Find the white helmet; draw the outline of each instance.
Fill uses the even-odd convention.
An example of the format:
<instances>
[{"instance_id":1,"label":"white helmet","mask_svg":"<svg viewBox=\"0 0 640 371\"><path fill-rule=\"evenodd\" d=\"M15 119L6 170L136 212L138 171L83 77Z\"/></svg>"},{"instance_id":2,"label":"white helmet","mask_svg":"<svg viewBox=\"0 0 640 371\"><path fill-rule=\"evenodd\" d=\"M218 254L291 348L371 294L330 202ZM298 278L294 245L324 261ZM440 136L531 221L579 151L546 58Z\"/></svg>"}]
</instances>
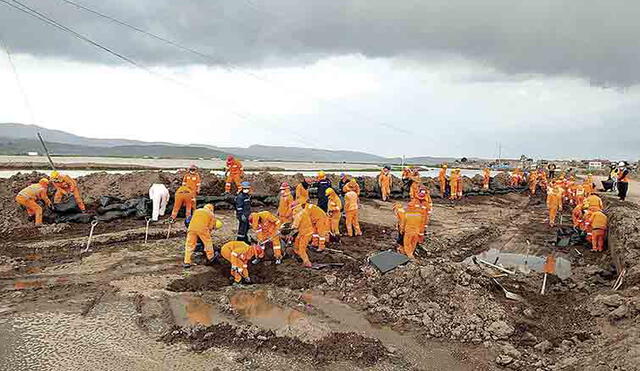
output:
<instances>
[{"instance_id":1,"label":"white helmet","mask_svg":"<svg viewBox=\"0 0 640 371\"><path fill-rule=\"evenodd\" d=\"M624 167L625 166L625 162L619 162L618 165L618 167Z\"/></svg>"}]
</instances>

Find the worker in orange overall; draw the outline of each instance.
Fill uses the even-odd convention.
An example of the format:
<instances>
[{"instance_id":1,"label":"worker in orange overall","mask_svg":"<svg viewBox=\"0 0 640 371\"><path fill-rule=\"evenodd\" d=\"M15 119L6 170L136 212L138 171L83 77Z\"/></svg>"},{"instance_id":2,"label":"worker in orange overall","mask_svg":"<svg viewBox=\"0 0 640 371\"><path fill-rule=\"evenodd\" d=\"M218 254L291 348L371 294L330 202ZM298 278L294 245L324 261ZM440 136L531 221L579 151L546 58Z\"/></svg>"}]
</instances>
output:
<instances>
[{"instance_id":1,"label":"worker in orange overall","mask_svg":"<svg viewBox=\"0 0 640 371\"><path fill-rule=\"evenodd\" d=\"M530 195L535 195L537 189L538 181L538 174L536 171L532 171L529 175L528 183L530 192Z\"/></svg>"},{"instance_id":2,"label":"worker in orange overall","mask_svg":"<svg viewBox=\"0 0 640 371\"><path fill-rule=\"evenodd\" d=\"M593 194L585 199L584 204L587 210L584 217L585 223L584 222L585 227L585 231L587 234L586 238L588 242L592 242L593 236L593 227L591 224L591 215L596 212L602 211L603 207L603 203L600 197L594 194Z\"/></svg>"},{"instance_id":3,"label":"worker in orange overall","mask_svg":"<svg viewBox=\"0 0 640 371\"><path fill-rule=\"evenodd\" d=\"M35 215L35 225L38 226L42 225L43 219L43 209L36 201L42 200L47 207L52 207L52 203L48 197L47 193L49 182L47 178L42 178L39 182L31 185L21 190L16 197L16 202L25 207L29 216Z\"/></svg>"},{"instance_id":4,"label":"worker in orange overall","mask_svg":"<svg viewBox=\"0 0 640 371\"><path fill-rule=\"evenodd\" d=\"M350 191L351 191L355 192L359 197L361 190L360 186L358 183L353 177L348 183L344 186L343 191L345 195Z\"/></svg>"},{"instance_id":5,"label":"worker in orange overall","mask_svg":"<svg viewBox=\"0 0 640 371\"><path fill-rule=\"evenodd\" d=\"M281 223L279 219L269 211L260 211L262 212L252 213L249 217L249 221L251 228L255 230L259 244L263 247L262 252L263 253L256 256L257 259L264 259L264 248L269 241L272 246L275 260L275 264L281 264L282 260L282 251L281 242L279 234ZM256 264L260 261L256 261L254 263Z\"/></svg>"},{"instance_id":6,"label":"worker in orange overall","mask_svg":"<svg viewBox=\"0 0 640 371\"><path fill-rule=\"evenodd\" d=\"M211 235L213 230L222 226L222 223L215 218L214 212L214 208L212 204L206 204L203 208L195 210L192 217L187 231L187 235L185 245L184 268L190 268L192 261L192 255L195 249L198 239L200 239L204 245L204 251L205 251L208 263L212 262L215 257Z\"/></svg>"},{"instance_id":7,"label":"worker in orange overall","mask_svg":"<svg viewBox=\"0 0 640 371\"><path fill-rule=\"evenodd\" d=\"M439 171L438 178L440 189L441 196L443 197L445 196L447 179L447 174L446 176L447 170L447 165L445 164L444 163Z\"/></svg>"},{"instance_id":8,"label":"worker in orange overall","mask_svg":"<svg viewBox=\"0 0 640 371\"><path fill-rule=\"evenodd\" d=\"M326 246L326 241L328 237L330 230L330 222L329 218L325 212L318 206L314 204L308 203L305 207L311 219L314 230L312 236L312 240L311 245L317 248L317 252L323 252Z\"/></svg>"},{"instance_id":9,"label":"worker in orange overall","mask_svg":"<svg viewBox=\"0 0 640 371\"><path fill-rule=\"evenodd\" d=\"M379 175L378 179L378 183L380 187L382 201L387 201L389 197L391 192L392 176L390 172L390 166L385 166Z\"/></svg>"},{"instance_id":10,"label":"worker in orange overall","mask_svg":"<svg viewBox=\"0 0 640 371\"><path fill-rule=\"evenodd\" d=\"M522 181L522 173L520 169L521 168L516 168L511 175L511 187L515 187L520 186L520 185Z\"/></svg>"},{"instance_id":11,"label":"worker in orange overall","mask_svg":"<svg viewBox=\"0 0 640 371\"><path fill-rule=\"evenodd\" d=\"M604 251L604 244L606 235L608 220L606 215L601 211L595 211L590 214L589 221L592 231L592 251L599 252Z\"/></svg>"},{"instance_id":12,"label":"worker in orange overall","mask_svg":"<svg viewBox=\"0 0 640 371\"><path fill-rule=\"evenodd\" d=\"M411 180L411 184L409 194L410 201L416 199L419 191L423 186L421 177L417 168L415 168L412 173L409 179Z\"/></svg>"},{"instance_id":13,"label":"worker in orange overall","mask_svg":"<svg viewBox=\"0 0 640 371\"><path fill-rule=\"evenodd\" d=\"M292 204L292 209L294 213L294 220L292 226L293 229L297 230L297 234L294 241L294 252L302 261L304 267L311 268L312 266L307 253L307 248L312 239L314 228L308 211L304 206L304 204L298 204L297 201Z\"/></svg>"},{"instance_id":14,"label":"worker in orange overall","mask_svg":"<svg viewBox=\"0 0 640 371\"><path fill-rule=\"evenodd\" d=\"M581 204L578 204L573 208L572 213L572 219L574 228L578 230L584 230L584 206L581 202Z\"/></svg>"},{"instance_id":15,"label":"worker in orange overall","mask_svg":"<svg viewBox=\"0 0 640 371\"><path fill-rule=\"evenodd\" d=\"M196 165L192 164L188 169L186 174L184 175L182 185L190 188L193 192L193 196L191 201L192 205L192 209L196 209L196 196L200 193L201 187L201 176L198 171Z\"/></svg>"},{"instance_id":16,"label":"worker in orange overall","mask_svg":"<svg viewBox=\"0 0 640 371\"><path fill-rule=\"evenodd\" d=\"M193 204L193 200L195 197L195 193L190 187L186 186L181 186L175 192L173 209L171 215L171 219L176 219L183 206L185 209L185 217L187 218L191 216Z\"/></svg>"},{"instance_id":17,"label":"worker in orange overall","mask_svg":"<svg viewBox=\"0 0 640 371\"><path fill-rule=\"evenodd\" d=\"M449 179L450 189L450 200L454 200L459 198L459 193L461 196L461 190L459 190L460 184L461 186L460 179L460 174L457 169L453 169L455 170L452 170L451 175Z\"/></svg>"},{"instance_id":18,"label":"worker in orange overall","mask_svg":"<svg viewBox=\"0 0 640 371\"><path fill-rule=\"evenodd\" d=\"M595 190L593 176L591 173L589 173L583 183L583 186L585 190L585 196L589 196L595 192Z\"/></svg>"},{"instance_id":19,"label":"worker in orange overall","mask_svg":"<svg viewBox=\"0 0 640 371\"><path fill-rule=\"evenodd\" d=\"M414 252L420 240L420 234L424 231L423 226L423 211L417 202L410 202L407 207L405 214L403 245L402 252L412 260L415 260Z\"/></svg>"},{"instance_id":20,"label":"worker in orange overall","mask_svg":"<svg viewBox=\"0 0 640 371\"><path fill-rule=\"evenodd\" d=\"M340 198L336 192L331 188L330 188L325 191L329 199L328 210L327 216L329 217L330 223L330 233L334 236L340 236L340 231L339 226L341 218L342 210L342 202Z\"/></svg>"},{"instance_id":21,"label":"worker in orange overall","mask_svg":"<svg viewBox=\"0 0 640 371\"><path fill-rule=\"evenodd\" d=\"M547 193L547 205L549 213L549 225L554 228L555 222L558 211L562 211L562 188L556 186L556 187L549 189Z\"/></svg>"},{"instance_id":22,"label":"worker in orange overall","mask_svg":"<svg viewBox=\"0 0 640 371\"><path fill-rule=\"evenodd\" d=\"M254 257L265 253L260 245L249 245L243 241L231 241L224 244L221 249L221 255L230 263L231 267L230 274L234 284L238 284L242 283L247 284L252 284L249 274L248 264L252 259Z\"/></svg>"},{"instance_id":23,"label":"worker in orange overall","mask_svg":"<svg viewBox=\"0 0 640 371\"><path fill-rule=\"evenodd\" d=\"M225 183L225 192L230 194L231 190L232 182L236 187L236 193L240 193L241 189L241 185L243 178L244 173L242 165L240 161L229 155L227 158L226 163L225 174L226 178Z\"/></svg>"},{"instance_id":24,"label":"worker in orange overall","mask_svg":"<svg viewBox=\"0 0 640 371\"><path fill-rule=\"evenodd\" d=\"M490 180L491 179L490 174L491 174L490 169L485 167L483 170L483 190L485 190L485 191L489 190ZM441 186L442 188L442 184L441 182Z\"/></svg>"},{"instance_id":25,"label":"worker in orange overall","mask_svg":"<svg viewBox=\"0 0 640 371\"><path fill-rule=\"evenodd\" d=\"M308 190L310 186L310 181L306 179L303 179L296 187L295 191L297 204L301 206L301 205L306 204L309 200L309 192Z\"/></svg>"},{"instance_id":26,"label":"worker in orange overall","mask_svg":"<svg viewBox=\"0 0 640 371\"><path fill-rule=\"evenodd\" d=\"M398 237L396 241L397 243L397 252L405 255L404 246L404 237L406 221L406 212L401 203L395 203L392 208L394 212L396 219L396 229L398 233Z\"/></svg>"},{"instance_id":27,"label":"worker in orange overall","mask_svg":"<svg viewBox=\"0 0 640 371\"><path fill-rule=\"evenodd\" d=\"M579 205L581 206L586 198L586 194L584 185L577 185L575 186L574 195L574 199L573 201L576 206Z\"/></svg>"},{"instance_id":28,"label":"worker in orange overall","mask_svg":"<svg viewBox=\"0 0 640 371\"><path fill-rule=\"evenodd\" d=\"M288 182L283 182L280 187L279 203L278 208L278 216L281 223L291 223L293 220L293 214L291 209L291 205L294 201Z\"/></svg>"},{"instance_id":29,"label":"worker in orange overall","mask_svg":"<svg viewBox=\"0 0 640 371\"><path fill-rule=\"evenodd\" d=\"M433 203L428 191L424 188L421 188L417 196L416 200L412 201L416 203L419 207L423 216L423 220L422 229L419 241L420 243L424 242L426 228L429 223L431 212L432 214Z\"/></svg>"},{"instance_id":30,"label":"worker in orange overall","mask_svg":"<svg viewBox=\"0 0 640 371\"><path fill-rule=\"evenodd\" d=\"M69 194L73 194L76 203L79 209L84 212L86 208L82 198L76 181L69 176L60 174L59 172L54 170L51 174L50 181L54 187L56 191L54 195L53 202L55 204L62 202L63 197Z\"/></svg>"},{"instance_id":31,"label":"worker in orange overall","mask_svg":"<svg viewBox=\"0 0 640 371\"><path fill-rule=\"evenodd\" d=\"M345 203L344 208L346 216L346 227L348 236L353 236L355 231L355 235L358 236L362 235L362 232L360 228L358 217L359 211L359 201L358 194L354 191L350 191L345 194Z\"/></svg>"},{"instance_id":32,"label":"worker in orange overall","mask_svg":"<svg viewBox=\"0 0 640 371\"><path fill-rule=\"evenodd\" d=\"M542 190L547 189L548 185L548 181L547 174L544 169L540 168L541 169L538 169L537 181Z\"/></svg>"}]
</instances>

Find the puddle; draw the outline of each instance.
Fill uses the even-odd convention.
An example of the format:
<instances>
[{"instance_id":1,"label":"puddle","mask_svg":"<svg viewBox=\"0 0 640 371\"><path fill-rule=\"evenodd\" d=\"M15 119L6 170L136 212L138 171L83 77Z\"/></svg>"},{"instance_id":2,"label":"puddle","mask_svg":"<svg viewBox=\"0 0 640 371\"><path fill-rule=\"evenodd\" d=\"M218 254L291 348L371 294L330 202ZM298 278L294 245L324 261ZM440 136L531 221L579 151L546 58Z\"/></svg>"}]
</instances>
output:
<instances>
[{"instance_id":1,"label":"puddle","mask_svg":"<svg viewBox=\"0 0 640 371\"><path fill-rule=\"evenodd\" d=\"M289 308L284 308L270 302L264 291L243 291L235 294L230 298L230 303L240 316L260 327L267 329L276 330L291 326L305 317L303 313L297 310Z\"/></svg>"},{"instance_id":2,"label":"puddle","mask_svg":"<svg viewBox=\"0 0 640 371\"><path fill-rule=\"evenodd\" d=\"M13 287L16 290L21 290L28 289L39 288L43 287L46 283L46 281L44 280L30 280L32 281L24 280L20 280L22 281L18 281L14 282Z\"/></svg>"},{"instance_id":3,"label":"puddle","mask_svg":"<svg viewBox=\"0 0 640 371\"><path fill-rule=\"evenodd\" d=\"M220 323L224 321L222 314L218 311L214 305L206 302L200 297L194 296L190 294L183 294L178 296L170 298L169 301L170 307L173 313L176 324L180 326L191 326L200 325L209 326Z\"/></svg>"},{"instance_id":4,"label":"puddle","mask_svg":"<svg viewBox=\"0 0 640 371\"><path fill-rule=\"evenodd\" d=\"M505 251L501 251L497 249L491 249L475 256L492 264L498 259L498 264L510 269L514 269L522 273L527 274L533 271L543 273L549 273L557 275L561 279L565 279L571 276L571 263L566 254L556 254L545 256L537 256ZM463 261L468 264L474 264L471 257Z\"/></svg>"}]
</instances>

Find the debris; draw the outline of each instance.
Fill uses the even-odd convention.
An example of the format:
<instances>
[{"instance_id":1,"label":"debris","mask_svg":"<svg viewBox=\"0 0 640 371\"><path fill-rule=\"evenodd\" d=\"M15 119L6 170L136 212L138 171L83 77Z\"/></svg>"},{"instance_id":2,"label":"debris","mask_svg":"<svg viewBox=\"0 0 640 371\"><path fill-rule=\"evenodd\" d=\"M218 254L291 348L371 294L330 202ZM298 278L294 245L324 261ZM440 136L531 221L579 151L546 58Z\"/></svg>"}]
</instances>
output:
<instances>
[{"instance_id":1,"label":"debris","mask_svg":"<svg viewBox=\"0 0 640 371\"><path fill-rule=\"evenodd\" d=\"M382 252L374 255L369 258L369 262L373 265L382 273L386 273L392 270L401 265L405 264L411 260L405 255L389 250L386 251Z\"/></svg>"},{"instance_id":2,"label":"debris","mask_svg":"<svg viewBox=\"0 0 640 371\"><path fill-rule=\"evenodd\" d=\"M483 260L476 257L473 257L473 259L474 263L478 262L493 268L498 269L498 270L511 275L515 274L515 272L511 271L499 266L493 264Z\"/></svg>"}]
</instances>

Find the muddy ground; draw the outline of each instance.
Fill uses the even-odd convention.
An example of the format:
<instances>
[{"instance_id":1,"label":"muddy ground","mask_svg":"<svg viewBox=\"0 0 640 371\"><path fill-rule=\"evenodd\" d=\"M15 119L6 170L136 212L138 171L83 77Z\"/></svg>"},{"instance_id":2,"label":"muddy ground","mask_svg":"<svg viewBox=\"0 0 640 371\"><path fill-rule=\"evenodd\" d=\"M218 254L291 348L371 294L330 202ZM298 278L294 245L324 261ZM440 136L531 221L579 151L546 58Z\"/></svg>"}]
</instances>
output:
<instances>
[{"instance_id":1,"label":"muddy ground","mask_svg":"<svg viewBox=\"0 0 640 371\"><path fill-rule=\"evenodd\" d=\"M196 266L185 272L181 266L185 229L176 223L168 240L164 222L151 224L148 244L144 244L144 220L127 220L98 224L90 250L85 251L89 226L74 224L49 225L38 229L21 225L8 231L0 242L0 337L0 369L196 369L285 369L476 370L637 369L640 362L640 294L634 260L637 255L638 207L606 200L613 221L610 251L594 254L584 246L555 247L556 231L547 226L544 199L517 192L501 195L472 196L455 203L437 198L425 244L416 252L420 259L383 275L367 263L368 256L395 247L391 203L364 198L361 216L364 237L344 237L330 247L336 251L321 254L310 252L312 262L343 263L342 267L307 271L292 257L274 266L270 259L250 268L255 284L244 287L230 286L228 265ZM104 186L104 190L138 197L152 178L137 179L120 178L116 190ZM213 236L218 246L232 237L236 223L228 211L218 212L225 226ZM539 293L543 282L542 261L551 254L556 260L554 272L548 276L545 296ZM502 276L500 271L474 264L470 258L477 255L516 273ZM621 289L615 293L611 288L622 265L630 272ZM523 296L523 301L510 301L490 278L495 277L506 289ZM265 185L280 179L264 179Z\"/></svg>"}]
</instances>

